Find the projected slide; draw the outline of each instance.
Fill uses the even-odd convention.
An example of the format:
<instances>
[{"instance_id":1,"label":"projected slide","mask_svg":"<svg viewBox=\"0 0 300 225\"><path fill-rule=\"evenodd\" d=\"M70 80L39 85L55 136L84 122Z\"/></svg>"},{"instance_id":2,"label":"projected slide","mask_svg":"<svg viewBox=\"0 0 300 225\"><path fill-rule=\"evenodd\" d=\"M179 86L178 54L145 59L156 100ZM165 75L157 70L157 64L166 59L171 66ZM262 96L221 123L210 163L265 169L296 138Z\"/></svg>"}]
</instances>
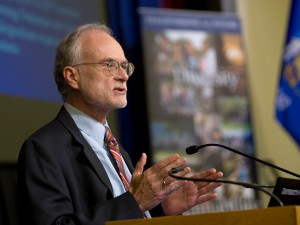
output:
<instances>
[{"instance_id":1,"label":"projected slide","mask_svg":"<svg viewBox=\"0 0 300 225\"><path fill-rule=\"evenodd\" d=\"M99 21L100 17L100 9L98 0L81 1L63 0L0 0L0 60L1 64L0 71L1 76L0 89L0 94L9 95L52 102L60 102L60 96L57 90L53 77L55 52L59 41L66 35L66 33L82 23Z\"/></svg>"}]
</instances>

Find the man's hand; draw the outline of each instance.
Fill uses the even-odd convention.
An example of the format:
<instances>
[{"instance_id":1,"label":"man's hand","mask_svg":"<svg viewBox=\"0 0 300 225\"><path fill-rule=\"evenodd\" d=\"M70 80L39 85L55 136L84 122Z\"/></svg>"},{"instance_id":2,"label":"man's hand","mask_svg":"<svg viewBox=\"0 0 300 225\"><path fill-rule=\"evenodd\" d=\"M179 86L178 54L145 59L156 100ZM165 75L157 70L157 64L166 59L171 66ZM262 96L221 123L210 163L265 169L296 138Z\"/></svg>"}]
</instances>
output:
<instances>
[{"instance_id":1,"label":"man's hand","mask_svg":"<svg viewBox=\"0 0 300 225\"><path fill-rule=\"evenodd\" d=\"M181 158L178 154L174 154L162 160L151 167L144 172L144 166L146 163L147 157L144 152L136 166L132 176L131 184L129 190L132 194L136 200L139 205L141 210L144 211L150 210L159 204L171 193L182 187L188 182L184 181L181 181L173 179L169 181L168 185L165 185L165 178L169 177L168 172L173 168L182 166L187 162L186 158L182 157Z\"/></svg>"},{"instance_id":2,"label":"man's hand","mask_svg":"<svg viewBox=\"0 0 300 225\"><path fill-rule=\"evenodd\" d=\"M217 194L213 190L218 187L222 185L221 183L199 182L188 181L179 188L165 198L162 202L162 207L166 215L176 215L180 214L193 207L197 205L216 198ZM210 169L201 172L192 176L194 178L201 178L218 179L223 176L223 172L218 172L214 169ZM182 176L187 174L190 172L189 168L185 168L185 170L178 176ZM172 180L171 177L166 179L166 188L168 185L168 179Z\"/></svg>"}]
</instances>

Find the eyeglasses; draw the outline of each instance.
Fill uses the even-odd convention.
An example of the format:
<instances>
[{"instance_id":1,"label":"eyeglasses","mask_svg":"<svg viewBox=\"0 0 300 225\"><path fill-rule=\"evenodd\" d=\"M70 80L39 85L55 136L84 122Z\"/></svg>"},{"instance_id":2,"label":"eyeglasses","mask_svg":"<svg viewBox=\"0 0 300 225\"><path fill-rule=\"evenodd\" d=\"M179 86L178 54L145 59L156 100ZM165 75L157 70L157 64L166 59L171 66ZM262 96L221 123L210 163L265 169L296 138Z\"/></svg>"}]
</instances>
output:
<instances>
[{"instance_id":1,"label":"eyeglasses","mask_svg":"<svg viewBox=\"0 0 300 225\"><path fill-rule=\"evenodd\" d=\"M115 76L119 73L120 68L121 68L125 71L129 78L133 73L135 68L133 64L134 63L128 62L124 62L120 63L117 61L113 60L109 60L109 61L100 62L90 63L80 63L72 65L72 67L74 67L82 65L96 65L98 64L106 66L110 74L110 75Z\"/></svg>"}]
</instances>

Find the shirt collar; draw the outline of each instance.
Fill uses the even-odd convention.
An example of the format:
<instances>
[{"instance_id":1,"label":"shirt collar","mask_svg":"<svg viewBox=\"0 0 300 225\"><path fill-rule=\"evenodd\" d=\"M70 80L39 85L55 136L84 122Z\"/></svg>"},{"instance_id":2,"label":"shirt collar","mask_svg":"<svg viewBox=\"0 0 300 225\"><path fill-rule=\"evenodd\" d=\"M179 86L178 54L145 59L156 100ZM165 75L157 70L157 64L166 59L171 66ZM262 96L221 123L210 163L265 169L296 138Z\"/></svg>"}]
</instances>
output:
<instances>
[{"instance_id":1,"label":"shirt collar","mask_svg":"<svg viewBox=\"0 0 300 225\"><path fill-rule=\"evenodd\" d=\"M108 124L106 120L104 125L98 121L84 113L79 110L71 105L67 103L64 103L64 106L69 113L73 119L75 123L80 130L82 132L94 139L100 146L104 146L104 141L105 127L103 126L108 126Z\"/></svg>"}]
</instances>

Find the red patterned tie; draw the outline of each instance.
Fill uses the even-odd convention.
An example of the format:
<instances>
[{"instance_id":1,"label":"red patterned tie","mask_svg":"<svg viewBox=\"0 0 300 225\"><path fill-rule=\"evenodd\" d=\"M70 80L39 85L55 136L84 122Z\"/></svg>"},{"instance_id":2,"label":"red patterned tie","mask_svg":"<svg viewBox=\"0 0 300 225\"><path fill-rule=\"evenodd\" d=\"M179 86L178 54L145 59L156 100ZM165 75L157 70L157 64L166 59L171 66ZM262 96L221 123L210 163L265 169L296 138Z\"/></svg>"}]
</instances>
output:
<instances>
[{"instance_id":1,"label":"red patterned tie","mask_svg":"<svg viewBox=\"0 0 300 225\"><path fill-rule=\"evenodd\" d=\"M119 171L119 175L122 181L126 191L129 189L130 185L126 176L121 155L118 144L116 140L113 136L110 130L106 125L105 127L105 131L104 140L108 147L111 153L114 157L118 167Z\"/></svg>"}]
</instances>

